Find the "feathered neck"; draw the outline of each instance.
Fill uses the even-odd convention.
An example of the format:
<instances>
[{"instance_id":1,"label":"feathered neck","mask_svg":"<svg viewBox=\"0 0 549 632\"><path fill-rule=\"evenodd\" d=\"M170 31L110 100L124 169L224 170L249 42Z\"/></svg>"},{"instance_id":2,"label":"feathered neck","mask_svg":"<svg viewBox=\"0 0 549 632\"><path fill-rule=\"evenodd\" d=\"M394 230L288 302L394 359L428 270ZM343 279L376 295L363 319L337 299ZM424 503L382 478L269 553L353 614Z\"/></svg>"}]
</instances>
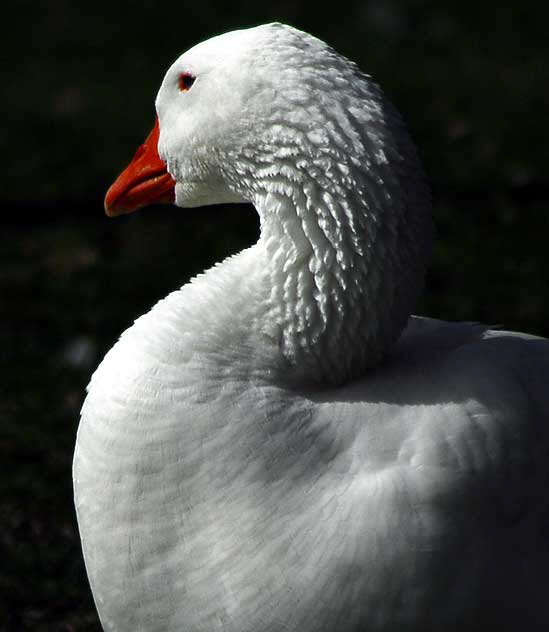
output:
<instances>
[{"instance_id":1,"label":"feathered neck","mask_svg":"<svg viewBox=\"0 0 549 632\"><path fill-rule=\"evenodd\" d=\"M290 127L273 129L273 138L240 149L232 160L235 191L253 201L262 221L258 251L269 289L262 330L277 345L290 381L339 384L359 376L369 367L379 362L403 329L413 309L422 286L425 268L430 253L431 233L430 197L414 147L397 113L385 100L377 86L361 77L367 93L360 92L361 111L339 109L315 118L330 122L318 130L294 119ZM377 124L371 123L375 109Z\"/></svg>"},{"instance_id":2,"label":"feathered neck","mask_svg":"<svg viewBox=\"0 0 549 632\"><path fill-rule=\"evenodd\" d=\"M291 380L338 384L360 375L383 356L400 333L412 311L421 288L431 240L430 198L415 148L399 116L372 79L321 41L283 25L271 25L232 35L241 44L234 50L221 38L183 56L168 73L157 99L161 133L159 150L177 184L176 201L182 206L208 202L247 200L254 204L261 219L261 237L254 251L264 286L256 288L257 311L248 328L260 327ZM192 100L172 98L173 74L212 55L219 62L205 73L202 97L209 94L207 118ZM217 65L225 67L219 51L231 49L227 69L235 84L230 91L213 79ZM220 302L237 309L240 297L227 295ZM280 366L270 354L264 366ZM220 321L219 332L232 326L231 322ZM214 275L209 275L210 283L218 283Z\"/></svg>"}]
</instances>

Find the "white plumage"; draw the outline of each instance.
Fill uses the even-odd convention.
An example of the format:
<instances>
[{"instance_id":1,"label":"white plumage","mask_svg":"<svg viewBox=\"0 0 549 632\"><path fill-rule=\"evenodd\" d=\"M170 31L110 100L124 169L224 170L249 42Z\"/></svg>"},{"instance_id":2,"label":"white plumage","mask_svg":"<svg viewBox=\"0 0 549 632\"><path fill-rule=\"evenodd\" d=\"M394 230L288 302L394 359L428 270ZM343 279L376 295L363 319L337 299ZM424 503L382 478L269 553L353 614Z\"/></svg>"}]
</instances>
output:
<instances>
[{"instance_id":1,"label":"white plumage","mask_svg":"<svg viewBox=\"0 0 549 632\"><path fill-rule=\"evenodd\" d=\"M160 128L159 153L175 180L176 205L187 206L245 200L253 203L262 220L259 243L221 263L168 296L125 332L94 374L82 413L74 462L75 497L88 575L104 629L113 632L279 632L474 630L549 630L548 491L549 342L528 335L489 331L484 326L409 317L420 290L431 239L429 197L414 147L399 117L372 80L321 41L285 25L273 24L215 37L186 52L168 71L156 100ZM192 88L181 92L180 74L193 76Z\"/></svg>"}]
</instances>

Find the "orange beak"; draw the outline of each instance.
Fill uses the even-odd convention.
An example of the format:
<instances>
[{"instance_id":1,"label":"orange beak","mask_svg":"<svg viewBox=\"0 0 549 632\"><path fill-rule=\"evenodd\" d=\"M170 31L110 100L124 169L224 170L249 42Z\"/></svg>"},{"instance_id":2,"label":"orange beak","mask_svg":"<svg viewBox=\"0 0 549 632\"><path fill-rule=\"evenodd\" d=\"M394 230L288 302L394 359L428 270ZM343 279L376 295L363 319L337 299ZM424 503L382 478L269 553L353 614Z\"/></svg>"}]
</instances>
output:
<instances>
[{"instance_id":1,"label":"orange beak","mask_svg":"<svg viewBox=\"0 0 549 632\"><path fill-rule=\"evenodd\" d=\"M107 215L111 217L132 212L138 209L152 204L173 203L175 199L175 181L166 169L166 165L160 158L158 154L159 123L157 118L153 129L145 141L138 149L130 163L108 190L105 199L105 210Z\"/></svg>"}]
</instances>

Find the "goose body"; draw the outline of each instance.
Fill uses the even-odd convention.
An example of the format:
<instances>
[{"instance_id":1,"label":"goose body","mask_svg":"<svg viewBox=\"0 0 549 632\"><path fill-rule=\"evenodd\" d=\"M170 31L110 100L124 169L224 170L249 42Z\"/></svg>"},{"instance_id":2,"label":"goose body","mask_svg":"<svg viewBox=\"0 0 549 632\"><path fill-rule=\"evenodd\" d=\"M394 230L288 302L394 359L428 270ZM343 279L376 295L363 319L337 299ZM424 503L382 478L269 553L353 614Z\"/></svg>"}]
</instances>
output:
<instances>
[{"instance_id":1,"label":"goose body","mask_svg":"<svg viewBox=\"0 0 549 632\"><path fill-rule=\"evenodd\" d=\"M429 198L415 150L395 110L367 76L319 40L285 25L273 24L227 34L203 43L183 55L168 72L157 98L159 127L144 149L159 152L146 196L167 201L171 190L179 207L248 199L261 215L261 237L256 245L224 261L162 300L123 334L94 374L82 412L74 463L75 498L86 566L103 627L110 632L279 632L482 630L549 630L548 494L549 342L532 336L409 316L421 287L431 236ZM138 179L115 186L106 200L111 214L135 209L146 182L140 169ZM158 164L166 162L169 174L159 175Z\"/></svg>"}]
</instances>

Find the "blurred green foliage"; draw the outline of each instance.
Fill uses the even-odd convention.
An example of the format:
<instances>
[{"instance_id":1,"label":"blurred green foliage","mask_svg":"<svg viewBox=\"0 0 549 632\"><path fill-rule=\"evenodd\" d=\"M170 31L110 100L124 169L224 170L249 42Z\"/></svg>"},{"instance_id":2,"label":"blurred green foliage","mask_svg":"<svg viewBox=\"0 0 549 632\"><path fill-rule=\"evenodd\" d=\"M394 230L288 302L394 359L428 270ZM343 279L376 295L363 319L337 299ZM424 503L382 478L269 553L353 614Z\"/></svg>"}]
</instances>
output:
<instances>
[{"instance_id":1,"label":"blurred green foliage","mask_svg":"<svg viewBox=\"0 0 549 632\"><path fill-rule=\"evenodd\" d=\"M1 107L5 154L0 176L3 242L0 264L0 352L3 362L0 399L1 449L0 502L2 563L0 567L0 630L99 631L82 563L71 498L70 466L79 410L90 373L123 329L158 299L201 270L256 239L257 221L246 205L189 211L162 207L111 222L102 216L102 195L152 124L154 96L166 68L185 48L216 33L273 20L285 21L322 37L374 76L405 116L417 142L433 186L438 239L419 313L443 318L477 320L549 335L549 288L546 255L548 229L549 99L549 5L532 0L509 3L375 0L326 5L300 0L272 3L166 2L29 2L11 2L3 12L7 28L0 43L4 96Z\"/></svg>"}]
</instances>

